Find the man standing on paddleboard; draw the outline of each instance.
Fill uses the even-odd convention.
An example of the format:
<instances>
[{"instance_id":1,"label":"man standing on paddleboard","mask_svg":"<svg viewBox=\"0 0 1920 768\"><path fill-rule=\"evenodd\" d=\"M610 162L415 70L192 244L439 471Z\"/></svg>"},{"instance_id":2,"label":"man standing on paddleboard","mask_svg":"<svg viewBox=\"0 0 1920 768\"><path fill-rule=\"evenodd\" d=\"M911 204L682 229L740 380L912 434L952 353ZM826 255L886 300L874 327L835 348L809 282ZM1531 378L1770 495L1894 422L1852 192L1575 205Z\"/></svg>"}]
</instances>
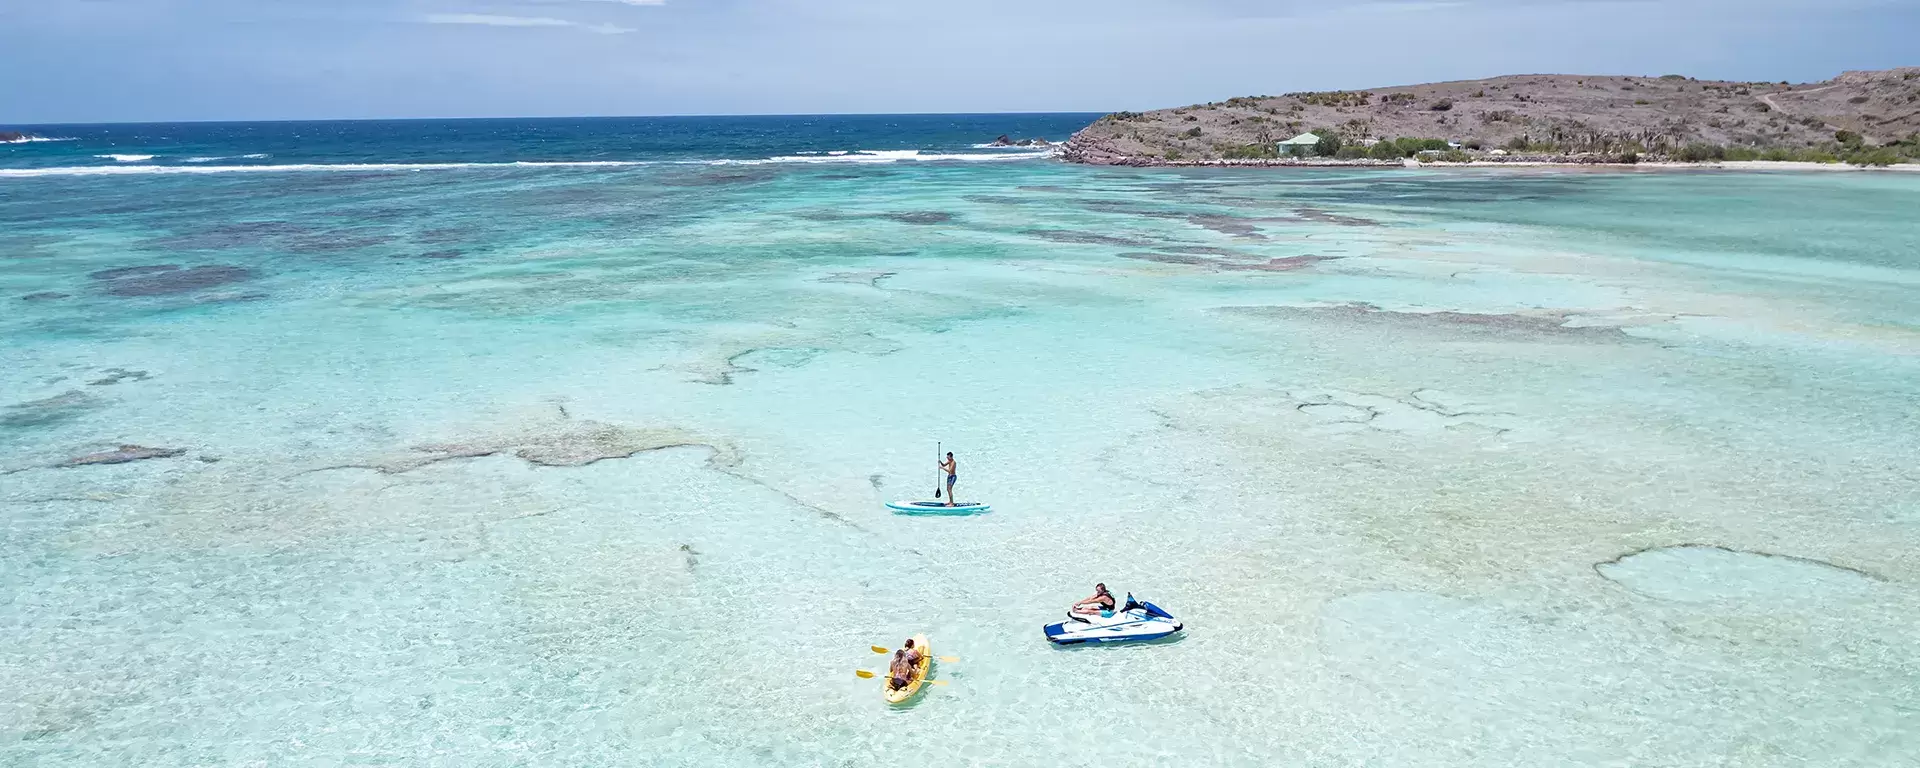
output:
<instances>
[{"instance_id":1,"label":"man standing on paddleboard","mask_svg":"<svg viewBox=\"0 0 1920 768\"><path fill-rule=\"evenodd\" d=\"M957 481L957 464L953 452L947 452L944 459L940 464L940 468L946 475L947 506L952 507L958 505L954 494L954 488Z\"/></svg>"}]
</instances>

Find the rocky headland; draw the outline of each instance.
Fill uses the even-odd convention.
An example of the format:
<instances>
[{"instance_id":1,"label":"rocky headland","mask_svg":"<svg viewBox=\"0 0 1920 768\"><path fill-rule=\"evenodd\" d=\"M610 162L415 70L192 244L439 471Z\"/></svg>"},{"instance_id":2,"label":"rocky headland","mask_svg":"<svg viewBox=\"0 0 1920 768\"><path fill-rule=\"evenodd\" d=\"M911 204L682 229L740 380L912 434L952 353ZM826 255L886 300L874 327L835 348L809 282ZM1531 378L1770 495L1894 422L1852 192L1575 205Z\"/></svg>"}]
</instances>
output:
<instances>
[{"instance_id":1,"label":"rocky headland","mask_svg":"<svg viewBox=\"0 0 1920 768\"><path fill-rule=\"evenodd\" d=\"M1060 152L1067 161L1103 165L1356 164L1399 165L1409 162L1501 162L1632 163L1644 160L1690 162L1767 160L1887 165L1920 160L1920 66L1877 71L1849 71L1827 81L1803 84L1699 80L1679 75L1634 76L1528 75L1349 91L1300 92L1276 96L1249 96L1146 113L1122 112L1107 115L1070 137ZM1281 147L1279 143L1308 132L1322 140L1311 146Z\"/></svg>"}]
</instances>

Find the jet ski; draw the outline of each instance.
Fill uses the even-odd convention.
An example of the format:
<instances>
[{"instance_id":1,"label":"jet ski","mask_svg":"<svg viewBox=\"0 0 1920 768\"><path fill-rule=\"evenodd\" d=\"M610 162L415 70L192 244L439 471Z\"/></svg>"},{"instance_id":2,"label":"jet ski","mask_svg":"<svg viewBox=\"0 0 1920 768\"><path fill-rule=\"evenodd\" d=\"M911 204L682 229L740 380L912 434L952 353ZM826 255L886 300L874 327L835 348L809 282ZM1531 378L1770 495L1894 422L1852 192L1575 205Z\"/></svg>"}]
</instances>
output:
<instances>
[{"instance_id":1,"label":"jet ski","mask_svg":"<svg viewBox=\"0 0 1920 768\"><path fill-rule=\"evenodd\" d=\"M1045 625L1044 634L1049 641L1057 645L1141 641L1165 638L1183 630L1183 623L1164 610L1148 602L1138 601L1129 593L1121 610L1090 615L1068 612L1069 621Z\"/></svg>"}]
</instances>

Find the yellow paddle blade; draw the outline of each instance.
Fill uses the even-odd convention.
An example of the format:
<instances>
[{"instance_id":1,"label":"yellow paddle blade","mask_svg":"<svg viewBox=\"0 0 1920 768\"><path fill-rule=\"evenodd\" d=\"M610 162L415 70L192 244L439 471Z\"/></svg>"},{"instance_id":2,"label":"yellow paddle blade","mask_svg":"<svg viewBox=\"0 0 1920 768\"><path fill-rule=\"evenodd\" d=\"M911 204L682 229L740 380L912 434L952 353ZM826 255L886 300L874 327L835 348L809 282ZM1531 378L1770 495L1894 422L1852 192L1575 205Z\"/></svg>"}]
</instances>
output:
<instances>
[{"instance_id":1,"label":"yellow paddle blade","mask_svg":"<svg viewBox=\"0 0 1920 768\"><path fill-rule=\"evenodd\" d=\"M925 682L932 685L939 686L945 686L949 685L949 681L943 680L926 680Z\"/></svg>"},{"instance_id":2,"label":"yellow paddle blade","mask_svg":"<svg viewBox=\"0 0 1920 768\"><path fill-rule=\"evenodd\" d=\"M870 646L872 651L878 654L885 654L890 652L889 649L878 646Z\"/></svg>"},{"instance_id":3,"label":"yellow paddle blade","mask_svg":"<svg viewBox=\"0 0 1920 768\"><path fill-rule=\"evenodd\" d=\"M959 657L947 656L938 656L938 660L944 663L956 663L960 661Z\"/></svg>"},{"instance_id":4,"label":"yellow paddle blade","mask_svg":"<svg viewBox=\"0 0 1920 768\"><path fill-rule=\"evenodd\" d=\"M866 670L856 670L856 676L862 678L870 679L876 676L873 672Z\"/></svg>"}]
</instances>

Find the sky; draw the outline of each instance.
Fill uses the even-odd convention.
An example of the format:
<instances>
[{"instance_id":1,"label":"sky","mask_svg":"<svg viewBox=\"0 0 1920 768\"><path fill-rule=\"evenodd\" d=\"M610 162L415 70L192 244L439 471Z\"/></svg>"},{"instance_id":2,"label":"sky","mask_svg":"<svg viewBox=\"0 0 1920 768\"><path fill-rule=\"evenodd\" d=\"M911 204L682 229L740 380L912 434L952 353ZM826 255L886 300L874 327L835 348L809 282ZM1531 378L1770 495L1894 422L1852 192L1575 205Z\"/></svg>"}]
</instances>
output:
<instances>
[{"instance_id":1,"label":"sky","mask_svg":"<svg viewBox=\"0 0 1920 768\"><path fill-rule=\"evenodd\" d=\"M1247 95L1381 86L1526 73L1685 75L1713 79L1816 81L1846 70L1920 65L1920 0L1398 0L1343 2L1291 0L979 0L939 3L898 0L0 0L0 124L212 120L694 114L774 114L1142 110Z\"/></svg>"}]
</instances>

